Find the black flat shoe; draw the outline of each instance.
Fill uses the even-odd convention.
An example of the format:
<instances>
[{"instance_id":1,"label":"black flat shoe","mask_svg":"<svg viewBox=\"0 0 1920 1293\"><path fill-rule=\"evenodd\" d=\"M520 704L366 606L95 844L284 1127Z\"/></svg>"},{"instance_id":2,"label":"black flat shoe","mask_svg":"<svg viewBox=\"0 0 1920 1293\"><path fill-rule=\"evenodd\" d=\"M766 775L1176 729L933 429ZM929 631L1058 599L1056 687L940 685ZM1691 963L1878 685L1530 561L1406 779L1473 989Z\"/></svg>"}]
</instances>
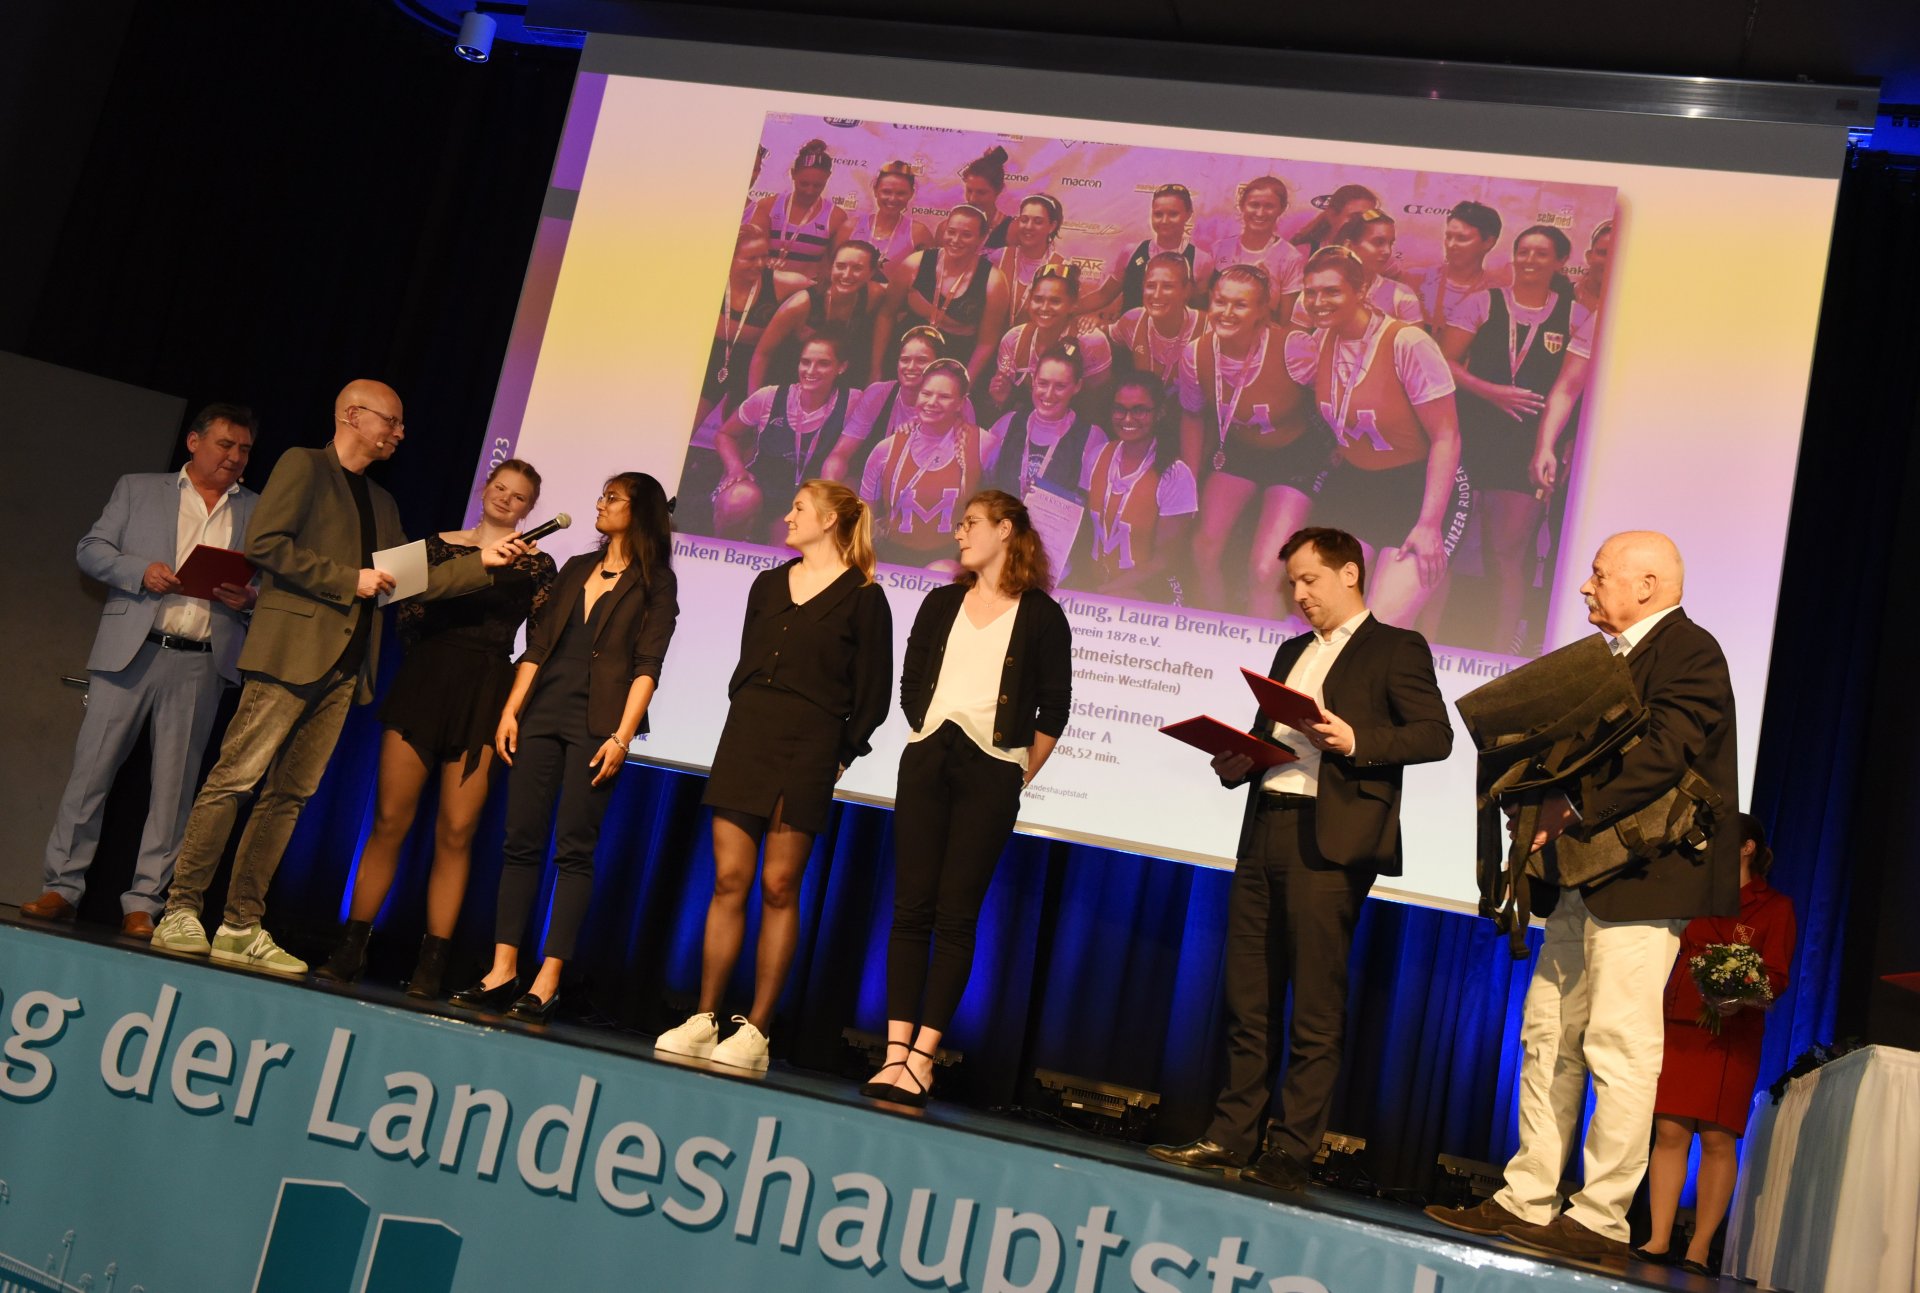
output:
<instances>
[{"instance_id":1,"label":"black flat shoe","mask_svg":"<svg viewBox=\"0 0 1920 1293\"><path fill-rule=\"evenodd\" d=\"M1245 1160L1218 1143L1205 1139L1201 1139L1181 1145L1153 1145L1147 1151L1156 1159L1176 1166L1208 1170L1228 1170L1246 1166Z\"/></svg>"},{"instance_id":2,"label":"black flat shoe","mask_svg":"<svg viewBox=\"0 0 1920 1293\"><path fill-rule=\"evenodd\" d=\"M521 986L517 976L493 988L485 987L483 978L467 988L453 994L449 999L449 1004L468 1009L497 1012L509 1008L521 994Z\"/></svg>"},{"instance_id":3,"label":"black flat shoe","mask_svg":"<svg viewBox=\"0 0 1920 1293\"><path fill-rule=\"evenodd\" d=\"M513 1002L506 1015L510 1019L528 1023L544 1024L549 1020L561 994L556 990L544 1001L531 992L525 993Z\"/></svg>"},{"instance_id":4,"label":"black flat shoe","mask_svg":"<svg viewBox=\"0 0 1920 1293\"><path fill-rule=\"evenodd\" d=\"M1681 1255L1676 1253L1670 1248L1657 1253L1650 1252L1640 1247L1633 1247L1629 1249L1631 1256L1638 1261L1650 1264L1664 1266L1677 1265Z\"/></svg>"},{"instance_id":5,"label":"black flat shoe","mask_svg":"<svg viewBox=\"0 0 1920 1293\"><path fill-rule=\"evenodd\" d=\"M1703 1263L1684 1258L1678 1264L1679 1269L1688 1273L1705 1278L1713 1278L1713 1272Z\"/></svg>"}]
</instances>

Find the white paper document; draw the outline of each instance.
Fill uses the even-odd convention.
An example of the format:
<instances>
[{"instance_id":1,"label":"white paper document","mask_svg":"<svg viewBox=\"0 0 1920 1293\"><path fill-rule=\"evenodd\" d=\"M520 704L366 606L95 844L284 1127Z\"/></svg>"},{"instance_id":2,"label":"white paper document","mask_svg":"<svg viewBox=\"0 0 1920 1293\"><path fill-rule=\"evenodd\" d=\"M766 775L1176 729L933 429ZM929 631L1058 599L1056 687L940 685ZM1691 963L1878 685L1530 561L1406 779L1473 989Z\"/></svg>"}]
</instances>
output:
<instances>
[{"instance_id":1,"label":"white paper document","mask_svg":"<svg viewBox=\"0 0 1920 1293\"><path fill-rule=\"evenodd\" d=\"M416 596L425 591L428 585L428 564L425 541L419 540L398 547L377 551L372 554L372 567L392 575L396 584L392 590L379 596L378 605L384 605Z\"/></svg>"}]
</instances>

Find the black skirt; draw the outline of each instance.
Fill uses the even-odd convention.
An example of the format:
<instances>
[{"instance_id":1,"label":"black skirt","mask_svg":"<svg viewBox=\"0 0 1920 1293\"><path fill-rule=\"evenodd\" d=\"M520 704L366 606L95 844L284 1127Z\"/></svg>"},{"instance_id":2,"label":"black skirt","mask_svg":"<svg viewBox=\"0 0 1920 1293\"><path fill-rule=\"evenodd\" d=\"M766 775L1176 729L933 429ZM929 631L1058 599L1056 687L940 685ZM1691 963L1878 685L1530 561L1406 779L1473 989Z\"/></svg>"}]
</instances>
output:
<instances>
[{"instance_id":1,"label":"black skirt","mask_svg":"<svg viewBox=\"0 0 1920 1293\"><path fill-rule=\"evenodd\" d=\"M795 692L752 682L735 694L720 738L702 803L707 806L767 819L783 797L782 820L790 828L818 835L827 828L845 723Z\"/></svg>"},{"instance_id":2,"label":"black skirt","mask_svg":"<svg viewBox=\"0 0 1920 1293\"><path fill-rule=\"evenodd\" d=\"M481 753L492 745L504 705L513 685L514 665L507 657L460 643L427 637L407 651L378 715L383 726L397 731L431 765L462 761L469 773L477 764Z\"/></svg>"}]
</instances>

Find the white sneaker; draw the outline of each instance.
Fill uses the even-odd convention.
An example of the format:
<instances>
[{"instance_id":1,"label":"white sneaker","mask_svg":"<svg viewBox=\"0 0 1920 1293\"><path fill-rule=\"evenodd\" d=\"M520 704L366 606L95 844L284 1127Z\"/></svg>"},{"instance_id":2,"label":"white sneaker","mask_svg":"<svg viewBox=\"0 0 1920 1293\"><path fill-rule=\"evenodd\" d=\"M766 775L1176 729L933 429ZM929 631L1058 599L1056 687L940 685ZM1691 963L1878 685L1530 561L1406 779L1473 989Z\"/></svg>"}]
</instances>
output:
<instances>
[{"instance_id":1,"label":"white sneaker","mask_svg":"<svg viewBox=\"0 0 1920 1293\"><path fill-rule=\"evenodd\" d=\"M769 1039L744 1017L735 1015L732 1020L740 1027L712 1049L709 1057L713 1062L731 1067L764 1072L769 1068Z\"/></svg>"},{"instance_id":2,"label":"white sneaker","mask_svg":"<svg viewBox=\"0 0 1920 1293\"><path fill-rule=\"evenodd\" d=\"M710 1012L701 1012L693 1015L682 1024L660 1035L656 1040L655 1052L705 1059L713 1054L719 1034L716 1016Z\"/></svg>"}]
</instances>

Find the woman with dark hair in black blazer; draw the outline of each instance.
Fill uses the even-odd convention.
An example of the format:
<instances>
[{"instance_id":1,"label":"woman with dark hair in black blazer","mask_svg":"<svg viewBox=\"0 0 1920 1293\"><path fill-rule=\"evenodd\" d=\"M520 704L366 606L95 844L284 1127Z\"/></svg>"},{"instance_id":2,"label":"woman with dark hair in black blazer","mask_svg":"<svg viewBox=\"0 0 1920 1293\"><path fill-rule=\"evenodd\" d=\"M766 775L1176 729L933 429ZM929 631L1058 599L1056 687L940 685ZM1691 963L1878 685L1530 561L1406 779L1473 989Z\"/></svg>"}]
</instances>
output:
<instances>
[{"instance_id":1,"label":"woman with dark hair in black blazer","mask_svg":"<svg viewBox=\"0 0 1920 1293\"><path fill-rule=\"evenodd\" d=\"M713 808L714 892L706 920L699 1011L655 1040L656 1052L693 1056L739 1068L765 1070L769 1065L768 1032L799 937L798 892L814 839L828 827L835 783L854 760L870 751L869 740L886 715L893 660L891 615L884 589L876 582L871 511L842 483L814 478L798 487L785 518L787 544L801 555L757 576L748 594L740 659L728 687L730 704L702 802ZM719 1038L718 1011L744 941L748 900L763 839L765 852L753 1006L724 1041Z\"/></svg>"},{"instance_id":2,"label":"woman with dark hair in black blazer","mask_svg":"<svg viewBox=\"0 0 1920 1293\"><path fill-rule=\"evenodd\" d=\"M955 582L926 596L910 632L901 681L901 703L913 731L901 761L895 808L896 893L887 964L888 1060L861 1093L910 1105L923 1105L931 1085L934 1054L964 991L970 973L978 914L994 871L1018 815L1021 792L1043 767L1066 723L1071 702L1071 630L1064 612L1047 592L1051 578L1048 556L1023 504L1005 491L989 490L973 495L956 530L960 570Z\"/></svg>"},{"instance_id":3,"label":"woman with dark hair in black blazer","mask_svg":"<svg viewBox=\"0 0 1920 1293\"><path fill-rule=\"evenodd\" d=\"M561 568L543 615L531 633L499 722L494 745L503 763L519 766L509 782L505 848L499 889L493 966L480 981L450 998L453 1005L484 1009L509 1008L509 1017L543 1023L550 1015L591 893L594 850L612 787L634 737L648 730L646 715L679 614L671 558L671 505L657 479L632 471L608 479L596 504L595 527L603 537L599 549L573 558ZM530 985L520 980L519 947L537 891L550 838L557 872L543 962Z\"/></svg>"}]
</instances>

